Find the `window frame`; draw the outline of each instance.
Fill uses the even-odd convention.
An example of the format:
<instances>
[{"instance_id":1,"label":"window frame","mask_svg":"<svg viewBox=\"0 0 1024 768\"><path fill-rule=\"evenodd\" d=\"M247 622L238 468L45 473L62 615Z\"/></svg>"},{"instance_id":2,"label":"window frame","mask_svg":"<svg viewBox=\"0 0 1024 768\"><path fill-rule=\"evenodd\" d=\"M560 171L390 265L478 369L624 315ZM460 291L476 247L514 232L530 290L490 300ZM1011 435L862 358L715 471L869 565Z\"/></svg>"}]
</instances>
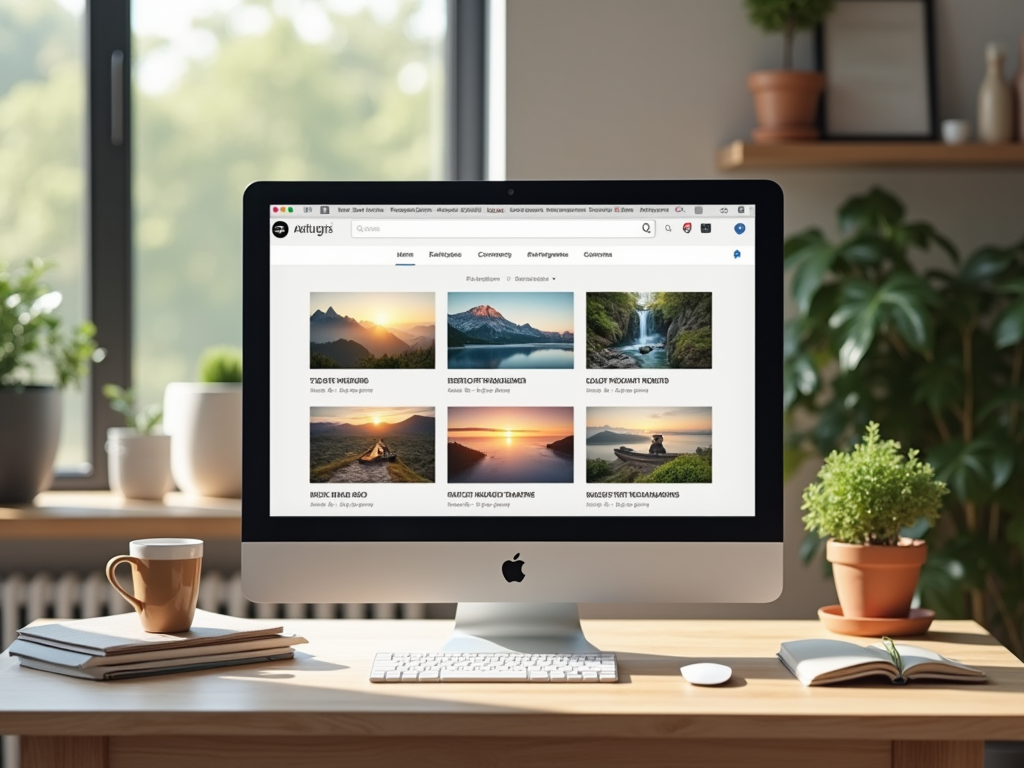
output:
<instances>
[{"instance_id":1,"label":"window frame","mask_svg":"<svg viewBox=\"0 0 1024 768\"><path fill-rule=\"evenodd\" d=\"M100 383L113 383L126 388L132 385L133 295L131 45L131 0L86 0L84 32L86 36L86 230L85 247L88 313L97 328L96 341L106 352L102 362L93 363L86 386L87 399L88 470L57 470L51 490L105 490L109 488L105 445L107 428L120 426L120 418L109 408ZM445 107L445 178L455 180L481 180L486 178L487 44L488 0L447 0L447 17Z\"/></svg>"}]
</instances>

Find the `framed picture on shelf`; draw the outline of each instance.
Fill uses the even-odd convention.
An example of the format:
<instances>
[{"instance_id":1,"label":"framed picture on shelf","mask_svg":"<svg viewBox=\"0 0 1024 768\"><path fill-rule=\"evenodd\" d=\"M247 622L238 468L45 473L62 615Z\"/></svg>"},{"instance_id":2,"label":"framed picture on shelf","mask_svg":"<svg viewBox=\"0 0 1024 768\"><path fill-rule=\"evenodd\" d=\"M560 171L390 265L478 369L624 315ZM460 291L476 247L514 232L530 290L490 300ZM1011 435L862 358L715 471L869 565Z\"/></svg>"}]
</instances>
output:
<instances>
[{"instance_id":1,"label":"framed picture on shelf","mask_svg":"<svg viewBox=\"0 0 1024 768\"><path fill-rule=\"evenodd\" d=\"M822 138L849 140L937 140L932 0L837 0L833 11L818 28L817 45L819 66L825 76L825 88L820 117Z\"/></svg>"}]
</instances>

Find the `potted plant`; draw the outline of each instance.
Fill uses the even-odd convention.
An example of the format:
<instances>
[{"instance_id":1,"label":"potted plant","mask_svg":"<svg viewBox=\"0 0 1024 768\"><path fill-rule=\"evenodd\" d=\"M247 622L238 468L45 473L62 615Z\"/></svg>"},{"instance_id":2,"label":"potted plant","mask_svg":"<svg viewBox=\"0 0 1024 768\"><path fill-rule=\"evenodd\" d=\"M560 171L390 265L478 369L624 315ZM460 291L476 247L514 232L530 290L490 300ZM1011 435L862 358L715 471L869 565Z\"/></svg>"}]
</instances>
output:
<instances>
[{"instance_id":1,"label":"potted plant","mask_svg":"<svg viewBox=\"0 0 1024 768\"><path fill-rule=\"evenodd\" d=\"M192 495L237 498L241 496L242 471L242 363L240 350L228 347L214 347L204 351L199 364L199 383L181 382L167 384L164 401L164 431L171 436L171 470L175 483L183 492Z\"/></svg>"},{"instance_id":2,"label":"potted plant","mask_svg":"<svg viewBox=\"0 0 1024 768\"><path fill-rule=\"evenodd\" d=\"M125 417L127 427L107 429L106 450L108 454L108 479L111 490L127 498L160 500L172 485L170 470L170 436L154 433L163 416L160 404L152 404L144 408L137 408L134 391L108 383L102 390L112 409Z\"/></svg>"},{"instance_id":3,"label":"potted plant","mask_svg":"<svg viewBox=\"0 0 1024 768\"><path fill-rule=\"evenodd\" d=\"M0 423L3 434L15 438L0 440L0 503L26 503L50 484L60 436L61 416L61 390L80 381L97 350L94 340L95 328L90 322L83 322L65 332L61 318L55 313L62 301L61 293L49 289L42 279L48 267L39 259L0 270Z\"/></svg>"},{"instance_id":4,"label":"potted plant","mask_svg":"<svg viewBox=\"0 0 1024 768\"><path fill-rule=\"evenodd\" d=\"M870 421L861 442L850 452L832 451L818 474L819 482L810 484L804 491L802 509L808 511L803 519L807 529L827 539L826 556L832 566L837 591L844 616L854 618L907 618L921 569L927 557L927 546L923 540L902 538L902 531L923 521L929 526L938 519L943 497L949 492L945 483L934 479L934 468L918 459L918 450L910 449L904 457L897 441L880 439L879 424Z\"/></svg>"},{"instance_id":5,"label":"potted plant","mask_svg":"<svg viewBox=\"0 0 1024 768\"><path fill-rule=\"evenodd\" d=\"M765 32L781 32L783 36L783 66L781 70L754 71L748 75L748 87L753 94L759 127L753 131L753 139L760 144L818 139L819 133L816 123L819 99L824 86L824 76L819 72L805 72L793 71L793 43L796 32L817 26L832 8L835 0L746 0L750 21Z\"/></svg>"}]
</instances>

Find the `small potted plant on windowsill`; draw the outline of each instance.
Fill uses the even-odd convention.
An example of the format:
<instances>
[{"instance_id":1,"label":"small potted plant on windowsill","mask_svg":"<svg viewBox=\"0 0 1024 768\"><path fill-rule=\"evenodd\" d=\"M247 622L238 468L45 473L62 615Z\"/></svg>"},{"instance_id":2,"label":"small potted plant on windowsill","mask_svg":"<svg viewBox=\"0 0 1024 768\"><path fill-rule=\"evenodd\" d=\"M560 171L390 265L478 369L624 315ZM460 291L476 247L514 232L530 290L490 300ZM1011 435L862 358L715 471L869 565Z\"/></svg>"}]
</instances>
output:
<instances>
[{"instance_id":1,"label":"small potted plant on windowsill","mask_svg":"<svg viewBox=\"0 0 1024 768\"><path fill-rule=\"evenodd\" d=\"M61 293L49 289L42 279L49 266L39 259L9 267L0 266L0 436L0 503L27 503L50 484L61 431L61 389L78 383L85 374L90 360L98 361L103 358L93 339L96 329L92 323L83 322L66 332L57 311L62 301Z\"/></svg>"},{"instance_id":2,"label":"small potted plant on windowsill","mask_svg":"<svg viewBox=\"0 0 1024 768\"><path fill-rule=\"evenodd\" d=\"M871 422L867 427L862 441L849 453L832 451L818 475L820 482L812 484L804 490L802 509L808 511L803 519L807 528L827 538L826 556L832 566L843 617L906 619L909 614L920 571L927 555L926 542L901 538L902 530L925 520L929 526L937 520L944 496L949 492L945 483L935 480L933 467L918 459L918 451L911 449L903 456L899 442L880 439L879 424Z\"/></svg>"},{"instance_id":3,"label":"small potted plant on windowsill","mask_svg":"<svg viewBox=\"0 0 1024 768\"><path fill-rule=\"evenodd\" d=\"M125 416L126 428L108 428L106 447L108 455L108 479L111 490L128 498L154 500L160 500L171 487L170 462L170 436L155 433L162 416L162 408L158 403L142 408L137 408L134 392L109 383L102 390L112 409Z\"/></svg>"},{"instance_id":4,"label":"small potted plant on windowsill","mask_svg":"<svg viewBox=\"0 0 1024 768\"><path fill-rule=\"evenodd\" d=\"M793 45L796 32L817 26L832 9L835 0L745 0L751 23L766 32L781 32L783 36L783 69L756 71L748 75L748 87L753 94L759 127L752 132L756 143L771 143L817 139L820 133L815 124L819 101L824 85L824 76L819 72L793 71Z\"/></svg>"},{"instance_id":5,"label":"small potted plant on windowsill","mask_svg":"<svg viewBox=\"0 0 1024 768\"><path fill-rule=\"evenodd\" d=\"M213 347L204 351L199 364L199 382L177 382L166 385L164 401L164 431L171 436L171 469L174 480L179 489L188 495L236 498L241 497L242 471L242 359L240 350L228 347Z\"/></svg>"}]
</instances>

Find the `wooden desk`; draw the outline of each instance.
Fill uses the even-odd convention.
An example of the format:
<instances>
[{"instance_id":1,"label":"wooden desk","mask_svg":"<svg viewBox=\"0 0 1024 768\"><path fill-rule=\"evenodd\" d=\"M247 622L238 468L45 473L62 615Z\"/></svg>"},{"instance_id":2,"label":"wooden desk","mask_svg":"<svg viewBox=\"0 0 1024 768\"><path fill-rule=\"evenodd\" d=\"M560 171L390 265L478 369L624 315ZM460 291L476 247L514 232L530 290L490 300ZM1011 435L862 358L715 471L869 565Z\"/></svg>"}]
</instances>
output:
<instances>
[{"instance_id":1,"label":"wooden desk","mask_svg":"<svg viewBox=\"0 0 1024 768\"><path fill-rule=\"evenodd\" d=\"M816 621L586 621L587 635L602 649L618 652L621 678L619 684L370 684L367 679L371 658L377 650L436 650L451 625L441 621L292 621L286 627L311 639L301 659L269 665L111 683L82 681L19 668L15 659L0 655L0 732L23 735L24 767L149 768L259 768L284 765L359 768L363 766L588 766L817 767L982 768L983 740L1024 740L1024 666L973 622L940 622L921 644L986 670L991 682L981 686L918 683L898 688L882 682L804 689L773 656L782 640L829 635ZM677 668L693 659L716 659L732 665L735 680L721 688L693 688L683 681Z\"/></svg>"}]
</instances>

